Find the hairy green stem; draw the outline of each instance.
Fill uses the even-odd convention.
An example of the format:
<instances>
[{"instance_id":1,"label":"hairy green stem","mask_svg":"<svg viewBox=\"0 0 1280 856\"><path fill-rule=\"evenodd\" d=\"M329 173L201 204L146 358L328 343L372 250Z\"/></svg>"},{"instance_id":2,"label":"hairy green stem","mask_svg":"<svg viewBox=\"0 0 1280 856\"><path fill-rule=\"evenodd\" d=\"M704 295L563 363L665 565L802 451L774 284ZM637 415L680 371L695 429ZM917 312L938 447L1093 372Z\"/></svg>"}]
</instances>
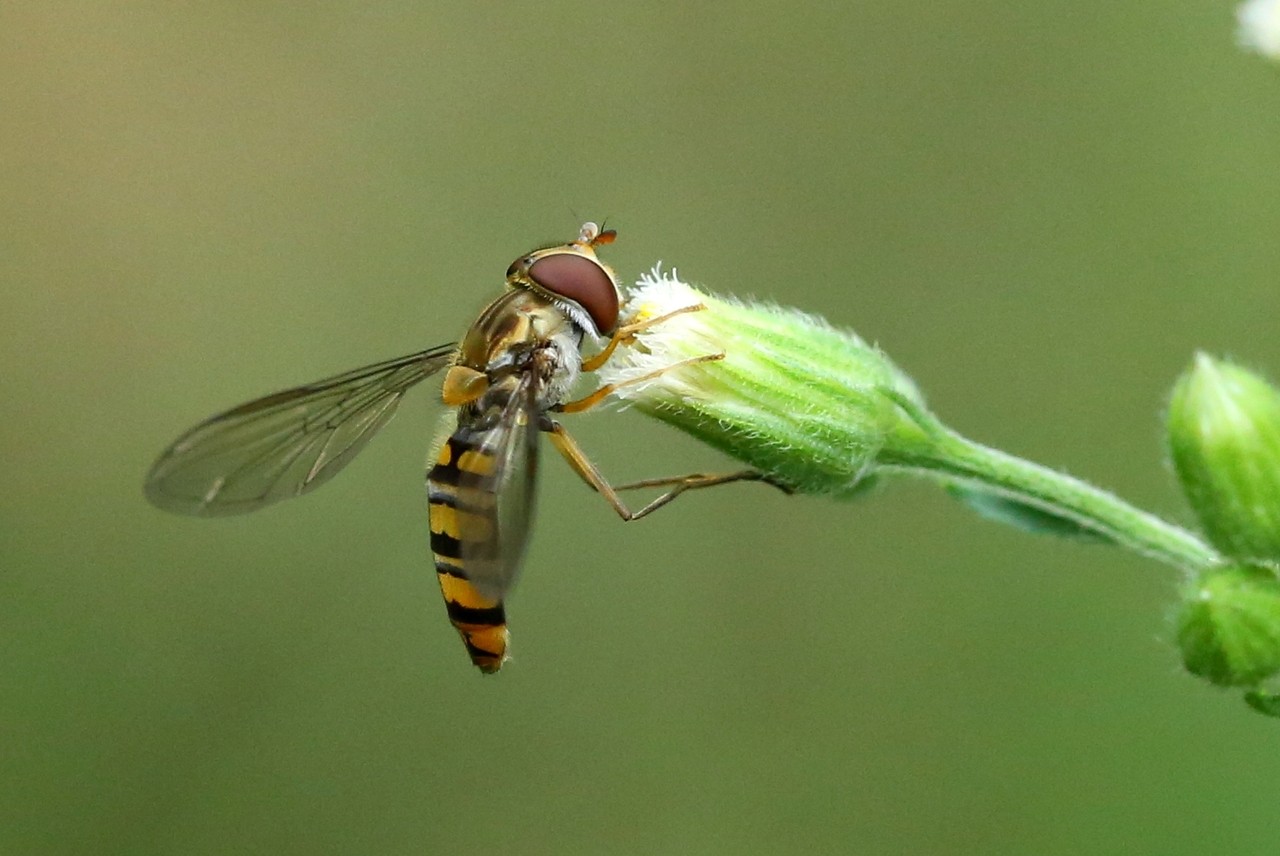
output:
<instances>
[{"instance_id":1,"label":"hairy green stem","mask_svg":"<svg viewBox=\"0 0 1280 856\"><path fill-rule=\"evenodd\" d=\"M1119 545L1186 571L1199 571L1220 560L1215 551L1190 532L1129 504L1115 495L1068 475L969 440L950 431L934 438L941 443L946 456L886 455L880 460L883 467L958 481L1041 510L1053 516L1068 520Z\"/></svg>"}]
</instances>

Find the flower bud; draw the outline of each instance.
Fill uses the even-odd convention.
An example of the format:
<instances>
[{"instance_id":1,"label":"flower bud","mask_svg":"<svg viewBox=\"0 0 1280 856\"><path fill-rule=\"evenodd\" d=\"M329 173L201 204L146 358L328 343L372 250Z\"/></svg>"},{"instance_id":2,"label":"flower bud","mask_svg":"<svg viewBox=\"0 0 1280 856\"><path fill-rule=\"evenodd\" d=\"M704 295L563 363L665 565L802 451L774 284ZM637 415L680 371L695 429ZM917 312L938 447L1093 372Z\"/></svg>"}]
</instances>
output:
<instances>
[{"instance_id":1,"label":"flower bud","mask_svg":"<svg viewBox=\"0 0 1280 856\"><path fill-rule=\"evenodd\" d=\"M882 352L851 333L835 329L821 319L795 310L710 296L655 268L629 295L624 324L633 325L676 313L643 329L600 370L601 380L618 386L614 396L746 462L775 481L799 492L851 496L873 471L881 454L924 441L921 429L901 410L900 400L924 409L917 388Z\"/></svg>"},{"instance_id":2,"label":"flower bud","mask_svg":"<svg viewBox=\"0 0 1280 856\"><path fill-rule=\"evenodd\" d=\"M1172 459L1184 492L1210 541L1229 558L1263 560L1280 560L1280 392L1252 372L1201 353L1175 386L1168 414L1168 440Z\"/></svg>"},{"instance_id":3,"label":"flower bud","mask_svg":"<svg viewBox=\"0 0 1280 856\"><path fill-rule=\"evenodd\" d=\"M1236 565L1207 570L1186 592L1177 621L1177 638L1187 670L1222 686L1254 686L1280 670L1280 581L1273 570L1262 566Z\"/></svg>"}]
</instances>

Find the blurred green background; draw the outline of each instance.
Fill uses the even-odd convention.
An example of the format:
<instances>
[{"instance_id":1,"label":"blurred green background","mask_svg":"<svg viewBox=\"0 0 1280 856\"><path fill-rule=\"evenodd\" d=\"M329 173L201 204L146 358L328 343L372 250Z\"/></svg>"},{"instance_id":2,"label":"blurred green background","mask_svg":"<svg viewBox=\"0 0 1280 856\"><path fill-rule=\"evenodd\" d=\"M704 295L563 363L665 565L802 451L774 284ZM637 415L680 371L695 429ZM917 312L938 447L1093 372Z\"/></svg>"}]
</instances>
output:
<instances>
[{"instance_id":1,"label":"blurred green background","mask_svg":"<svg viewBox=\"0 0 1280 856\"><path fill-rule=\"evenodd\" d=\"M660 259L709 288L803 306L880 343L921 385L942 417L971 437L1086 477L1171 518L1187 520L1163 461L1159 416L1170 384L1200 347L1280 375L1280 73L1235 48L1229 2L732 4L520 2L7 3L0 12L0 319L6 473L0 508L0 853L449 853L1274 853L1280 771L1280 726L1181 673L1167 623L1178 580L1167 569L1116 551L1033 537L982 522L926 484L900 483L852 505L792 497L749 484L693 496L647 521L625 526L549 454L527 572L509 606L516 658L494 679L475 673L446 619L428 556L422 469L439 410L424 389L350 470L315 496L246 517L202 522L167 515L144 504L140 481L156 454L190 423L250 397L458 337L518 254L602 217L621 234L606 256L628 280ZM570 428L616 482L722 464L709 449L631 412L574 417Z\"/></svg>"}]
</instances>

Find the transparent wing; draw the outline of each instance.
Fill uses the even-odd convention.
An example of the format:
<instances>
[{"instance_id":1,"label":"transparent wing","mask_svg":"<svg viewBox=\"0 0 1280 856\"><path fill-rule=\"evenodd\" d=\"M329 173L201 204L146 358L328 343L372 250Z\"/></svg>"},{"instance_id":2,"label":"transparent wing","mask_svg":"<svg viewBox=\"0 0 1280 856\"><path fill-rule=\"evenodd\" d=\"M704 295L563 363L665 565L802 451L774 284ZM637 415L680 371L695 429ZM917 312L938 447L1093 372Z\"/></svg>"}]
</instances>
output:
<instances>
[{"instance_id":1,"label":"transparent wing","mask_svg":"<svg viewBox=\"0 0 1280 856\"><path fill-rule=\"evenodd\" d=\"M475 447L480 459L494 461L492 466L461 472L458 487L459 497L488 495L493 498L493 509L485 515L459 515L459 537L463 566L472 585L485 597L499 602L514 584L524 556L534 510L538 446L537 411L534 403L532 378L526 378L512 396L494 424L483 431Z\"/></svg>"},{"instance_id":2,"label":"transparent wing","mask_svg":"<svg viewBox=\"0 0 1280 856\"><path fill-rule=\"evenodd\" d=\"M269 395L217 415L186 432L163 453L150 470L145 483L145 495L154 505L172 512L200 516L228 515L252 511L279 500L304 494L323 484L345 466L391 417L406 390L450 363L455 346L446 345L347 372L318 382Z\"/></svg>"}]
</instances>

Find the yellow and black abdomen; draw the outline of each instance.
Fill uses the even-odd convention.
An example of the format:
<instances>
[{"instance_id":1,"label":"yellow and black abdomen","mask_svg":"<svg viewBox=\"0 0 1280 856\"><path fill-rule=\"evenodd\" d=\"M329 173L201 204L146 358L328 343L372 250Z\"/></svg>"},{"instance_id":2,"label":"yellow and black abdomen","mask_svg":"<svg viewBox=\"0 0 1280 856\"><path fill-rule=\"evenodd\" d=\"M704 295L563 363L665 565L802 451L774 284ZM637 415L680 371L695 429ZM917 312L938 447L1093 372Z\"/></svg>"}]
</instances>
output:
<instances>
[{"instance_id":1,"label":"yellow and black abdomen","mask_svg":"<svg viewBox=\"0 0 1280 856\"><path fill-rule=\"evenodd\" d=\"M470 580L467 569L469 558L485 556L496 549L496 503L491 484L495 463L493 456L479 447L485 433L460 426L443 444L435 464L427 476L432 551L439 581L450 621L458 631L473 663L485 673L498 672L506 658L509 636L503 601L483 595Z\"/></svg>"}]
</instances>

